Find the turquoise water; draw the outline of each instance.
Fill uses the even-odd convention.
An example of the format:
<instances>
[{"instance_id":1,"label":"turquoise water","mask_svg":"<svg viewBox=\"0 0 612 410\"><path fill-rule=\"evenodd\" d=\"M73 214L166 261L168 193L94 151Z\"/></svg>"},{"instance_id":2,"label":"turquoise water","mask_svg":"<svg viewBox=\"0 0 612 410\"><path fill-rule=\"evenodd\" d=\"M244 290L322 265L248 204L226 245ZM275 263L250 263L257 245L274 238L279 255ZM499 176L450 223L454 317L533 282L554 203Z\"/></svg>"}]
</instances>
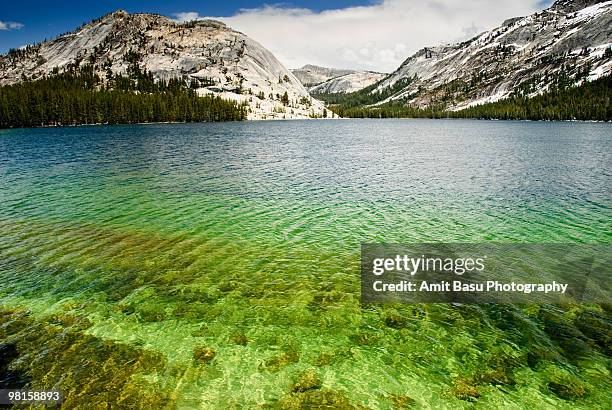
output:
<instances>
[{"instance_id":1,"label":"turquoise water","mask_svg":"<svg viewBox=\"0 0 612 410\"><path fill-rule=\"evenodd\" d=\"M612 128L609 124L411 120L345 120L89 127L0 130L0 343L15 343L20 354L9 367L32 387L61 389L67 407L101 403L130 407L227 408L259 407L304 408L320 406L385 408L420 407L610 407L610 313L608 305L570 306L362 306L359 302L359 247L362 242L420 242L611 243Z\"/></svg>"}]
</instances>

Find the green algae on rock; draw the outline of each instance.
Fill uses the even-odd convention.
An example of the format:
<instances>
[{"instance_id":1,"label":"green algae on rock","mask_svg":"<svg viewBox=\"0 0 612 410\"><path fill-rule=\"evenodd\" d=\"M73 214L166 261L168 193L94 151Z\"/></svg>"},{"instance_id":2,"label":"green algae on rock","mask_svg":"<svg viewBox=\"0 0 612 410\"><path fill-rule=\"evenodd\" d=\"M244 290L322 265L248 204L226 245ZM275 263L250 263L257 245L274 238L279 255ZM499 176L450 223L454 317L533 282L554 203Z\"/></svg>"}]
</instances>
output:
<instances>
[{"instance_id":1,"label":"green algae on rock","mask_svg":"<svg viewBox=\"0 0 612 410\"><path fill-rule=\"evenodd\" d=\"M209 347L203 346L197 346L194 350L193 356L194 360L198 363L206 364L211 362L215 358L216 354L215 350Z\"/></svg>"},{"instance_id":2,"label":"green algae on rock","mask_svg":"<svg viewBox=\"0 0 612 410\"><path fill-rule=\"evenodd\" d=\"M307 391L321 388L322 384L316 372L312 370L308 370L300 375L298 379L291 388L292 392L303 392Z\"/></svg>"},{"instance_id":3,"label":"green algae on rock","mask_svg":"<svg viewBox=\"0 0 612 410\"><path fill-rule=\"evenodd\" d=\"M0 315L3 324L0 330L0 339L15 343L19 351L19 356L15 362L15 368L26 373L30 380L28 387L32 389L61 391L63 406L70 408L83 408L95 403L100 406L110 406L114 404L125 407L142 408L164 407L170 400L170 392L160 386L134 376L156 374L164 370L165 364L163 355L123 344L97 338L83 333L83 323L87 323L85 319L76 319L72 316L55 316L40 320L34 318L26 311L13 311L1 310Z\"/></svg>"}]
</instances>

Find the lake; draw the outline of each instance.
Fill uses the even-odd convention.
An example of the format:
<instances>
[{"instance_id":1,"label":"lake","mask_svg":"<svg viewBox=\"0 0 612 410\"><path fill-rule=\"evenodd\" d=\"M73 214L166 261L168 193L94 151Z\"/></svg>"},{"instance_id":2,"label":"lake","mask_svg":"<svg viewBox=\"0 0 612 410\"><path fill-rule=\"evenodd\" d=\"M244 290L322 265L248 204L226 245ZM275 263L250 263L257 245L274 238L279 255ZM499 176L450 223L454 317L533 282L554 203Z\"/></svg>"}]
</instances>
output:
<instances>
[{"instance_id":1,"label":"lake","mask_svg":"<svg viewBox=\"0 0 612 410\"><path fill-rule=\"evenodd\" d=\"M452 120L341 120L114 126L0 130L0 343L15 343L19 354L9 367L14 377L39 389L60 388L68 408L100 402L133 407L158 407L169 403L178 407L310 407L323 403L336 407L400 408L411 403L453 407L531 407L545 401L552 407L588 408L609 406L609 309L601 306L425 305L361 305L359 298L359 255L361 243L483 242L522 243L612 243L612 125L599 123L561 123Z\"/></svg>"}]
</instances>

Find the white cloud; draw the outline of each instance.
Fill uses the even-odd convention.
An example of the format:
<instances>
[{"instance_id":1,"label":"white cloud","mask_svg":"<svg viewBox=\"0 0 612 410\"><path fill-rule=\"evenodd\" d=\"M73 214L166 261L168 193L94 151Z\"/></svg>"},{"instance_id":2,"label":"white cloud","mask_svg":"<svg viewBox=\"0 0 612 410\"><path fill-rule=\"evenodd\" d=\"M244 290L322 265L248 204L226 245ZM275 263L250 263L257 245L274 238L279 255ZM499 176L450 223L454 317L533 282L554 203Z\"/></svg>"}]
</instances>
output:
<instances>
[{"instance_id":1,"label":"white cloud","mask_svg":"<svg viewBox=\"0 0 612 410\"><path fill-rule=\"evenodd\" d=\"M408 56L425 46L465 40L486 29L495 27L508 18L529 14L544 7L541 0L497 0L494 4L489 0L382 0L371 5L316 12L302 8L288 8L280 6L264 6L260 8L239 10L233 17L211 17L227 23L230 27L242 31L268 48L288 67L295 68L308 63L341 68L357 68L390 72L397 68ZM185 21L202 18L197 12L175 13L176 20Z\"/></svg>"},{"instance_id":2,"label":"white cloud","mask_svg":"<svg viewBox=\"0 0 612 410\"><path fill-rule=\"evenodd\" d=\"M0 21L0 30L19 30L23 28L24 24L18 22L14 22L10 21L8 22Z\"/></svg>"},{"instance_id":3,"label":"white cloud","mask_svg":"<svg viewBox=\"0 0 612 410\"><path fill-rule=\"evenodd\" d=\"M181 12L177 13L174 13L173 16L174 16L176 21L180 22L184 22L202 19L203 18L205 18L201 16L196 12Z\"/></svg>"}]
</instances>

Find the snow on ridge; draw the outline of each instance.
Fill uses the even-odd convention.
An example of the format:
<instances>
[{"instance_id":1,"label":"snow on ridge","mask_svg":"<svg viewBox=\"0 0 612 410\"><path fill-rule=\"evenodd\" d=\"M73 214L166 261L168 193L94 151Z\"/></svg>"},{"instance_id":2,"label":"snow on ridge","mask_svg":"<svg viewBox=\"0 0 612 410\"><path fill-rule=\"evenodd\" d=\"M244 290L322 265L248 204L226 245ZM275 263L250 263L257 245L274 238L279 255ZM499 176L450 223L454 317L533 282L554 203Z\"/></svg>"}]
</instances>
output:
<instances>
[{"instance_id":1,"label":"snow on ridge","mask_svg":"<svg viewBox=\"0 0 612 410\"><path fill-rule=\"evenodd\" d=\"M378 105L395 100L403 100L409 96L410 103L420 107L426 107L441 100L451 109L458 109L489 102L494 102L507 97L517 88L523 87L524 91L532 96L546 91L558 75L568 75L572 78L592 80L612 73L612 65L605 52L612 42L612 1L606 1L577 10L558 5L522 18L508 19L501 26L480 34L465 42L454 45L427 47L412 55L378 87L377 92L416 75L417 79ZM561 73L563 67L566 72Z\"/></svg>"},{"instance_id":2,"label":"snow on ridge","mask_svg":"<svg viewBox=\"0 0 612 410\"><path fill-rule=\"evenodd\" d=\"M587 16L591 17L603 12L608 11L606 10L602 10L612 7L612 1L606 1L604 2L598 3L578 11L578 15L581 16Z\"/></svg>"}]
</instances>

